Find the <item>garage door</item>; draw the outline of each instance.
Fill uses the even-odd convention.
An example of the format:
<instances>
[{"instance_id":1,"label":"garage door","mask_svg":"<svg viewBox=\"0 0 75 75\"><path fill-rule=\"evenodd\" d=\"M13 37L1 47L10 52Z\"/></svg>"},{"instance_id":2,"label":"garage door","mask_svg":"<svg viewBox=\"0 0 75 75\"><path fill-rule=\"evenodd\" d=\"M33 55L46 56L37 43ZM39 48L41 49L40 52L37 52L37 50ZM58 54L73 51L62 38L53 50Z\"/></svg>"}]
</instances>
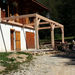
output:
<instances>
[{"instance_id":1,"label":"garage door","mask_svg":"<svg viewBox=\"0 0 75 75\"><path fill-rule=\"evenodd\" d=\"M21 45L20 36L20 32L18 31L16 31L16 50L19 51L21 50Z\"/></svg>"},{"instance_id":2,"label":"garage door","mask_svg":"<svg viewBox=\"0 0 75 75\"><path fill-rule=\"evenodd\" d=\"M34 33L30 32L26 32L26 45L28 49L34 49L35 48L35 44Z\"/></svg>"}]
</instances>

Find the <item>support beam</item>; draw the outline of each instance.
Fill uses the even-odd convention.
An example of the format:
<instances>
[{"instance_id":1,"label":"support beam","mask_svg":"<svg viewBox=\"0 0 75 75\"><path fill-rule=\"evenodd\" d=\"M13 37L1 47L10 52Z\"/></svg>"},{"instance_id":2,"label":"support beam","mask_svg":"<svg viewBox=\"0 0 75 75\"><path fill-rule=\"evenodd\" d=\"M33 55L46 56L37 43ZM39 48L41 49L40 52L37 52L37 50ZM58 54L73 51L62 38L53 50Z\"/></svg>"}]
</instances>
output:
<instances>
[{"instance_id":1,"label":"support beam","mask_svg":"<svg viewBox=\"0 0 75 75\"><path fill-rule=\"evenodd\" d=\"M54 37L54 27L56 26L52 25L51 26L51 42L53 50L55 46Z\"/></svg>"},{"instance_id":2,"label":"support beam","mask_svg":"<svg viewBox=\"0 0 75 75\"><path fill-rule=\"evenodd\" d=\"M28 24L24 24L24 26L31 26L35 25L35 23L32 23Z\"/></svg>"},{"instance_id":3,"label":"support beam","mask_svg":"<svg viewBox=\"0 0 75 75\"><path fill-rule=\"evenodd\" d=\"M37 49L38 51L39 47L39 40L38 29L39 23L40 21L41 20L36 17L35 20L35 49Z\"/></svg>"},{"instance_id":4,"label":"support beam","mask_svg":"<svg viewBox=\"0 0 75 75\"><path fill-rule=\"evenodd\" d=\"M61 28L62 34L62 43L64 43L64 27Z\"/></svg>"},{"instance_id":5,"label":"support beam","mask_svg":"<svg viewBox=\"0 0 75 75\"><path fill-rule=\"evenodd\" d=\"M9 4L8 7L8 18L10 16L9 9Z\"/></svg>"},{"instance_id":6,"label":"support beam","mask_svg":"<svg viewBox=\"0 0 75 75\"><path fill-rule=\"evenodd\" d=\"M24 25L23 27L27 27L33 29L35 28L31 26Z\"/></svg>"},{"instance_id":7,"label":"support beam","mask_svg":"<svg viewBox=\"0 0 75 75\"><path fill-rule=\"evenodd\" d=\"M47 24L49 24L49 22L40 22L40 25Z\"/></svg>"},{"instance_id":8,"label":"support beam","mask_svg":"<svg viewBox=\"0 0 75 75\"><path fill-rule=\"evenodd\" d=\"M50 29L52 28L49 26L47 27L40 27L38 30ZM60 28L60 26L55 26L55 28Z\"/></svg>"},{"instance_id":9,"label":"support beam","mask_svg":"<svg viewBox=\"0 0 75 75\"><path fill-rule=\"evenodd\" d=\"M38 14L36 14L37 17L41 19L51 23L61 27L64 27L62 26L64 25L60 24L59 23L49 19L42 16Z\"/></svg>"},{"instance_id":10,"label":"support beam","mask_svg":"<svg viewBox=\"0 0 75 75\"><path fill-rule=\"evenodd\" d=\"M41 27L37 30L49 29L52 28L50 26L48 27Z\"/></svg>"},{"instance_id":11,"label":"support beam","mask_svg":"<svg viewBox=\"0 0 75 75\"><path fill-rule=\"evenodd\" d=\"M1 7L0 9L0 23L1 21Z\"/></svg>"},{"instance_id":12,"label":"support beam","mask_svg":"<svg viewBox=\"0 0 75 75\"><path fill-rule=\"evenodd\" d=\"M42 25L45 24L49 24L49 22L41 22L38 24ZM31 26L35 25L35 23L32 23L28 24L24 24L27 25Z\"/></svg>"},{"instance_id":13,"label":"support beam","mask_svg":"<svg viewBox=\"0 0 75 75\"><path fill-rule=\"evenodd\" d=\"M3 20L8 20L12 19L12 20L24 18L29 17L36 17L36 14L28 14L30 15L25 15L19 16L15 16L3 18Z\"/></svg>"}]
</instances>

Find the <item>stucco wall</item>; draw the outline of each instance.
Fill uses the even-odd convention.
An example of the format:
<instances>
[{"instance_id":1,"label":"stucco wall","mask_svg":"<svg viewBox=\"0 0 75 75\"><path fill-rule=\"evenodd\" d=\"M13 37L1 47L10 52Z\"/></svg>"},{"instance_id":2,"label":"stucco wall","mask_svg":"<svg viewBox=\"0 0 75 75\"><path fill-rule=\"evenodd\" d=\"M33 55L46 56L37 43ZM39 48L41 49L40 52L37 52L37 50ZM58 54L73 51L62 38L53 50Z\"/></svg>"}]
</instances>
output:
<instances>
[{"instance_id":1,"label":"stucco wall","mask_svg":"<svg viewBox=\"0 0 75 75\"><path fill-rule=\"evenodd\" d=\"M34 32L35 34L35 31L31 29L24 28L16 26L14 26L7 24L0 23L0 28L1 26L0 31L0 52L4 52L5 50L10 51L11 51L11 40L10 33L10 29L15 29L15 31L20 31L20 36L21 34L20 38L21 36L21 51L26 50L26 32Z\"/></svg>"}]
</instances>

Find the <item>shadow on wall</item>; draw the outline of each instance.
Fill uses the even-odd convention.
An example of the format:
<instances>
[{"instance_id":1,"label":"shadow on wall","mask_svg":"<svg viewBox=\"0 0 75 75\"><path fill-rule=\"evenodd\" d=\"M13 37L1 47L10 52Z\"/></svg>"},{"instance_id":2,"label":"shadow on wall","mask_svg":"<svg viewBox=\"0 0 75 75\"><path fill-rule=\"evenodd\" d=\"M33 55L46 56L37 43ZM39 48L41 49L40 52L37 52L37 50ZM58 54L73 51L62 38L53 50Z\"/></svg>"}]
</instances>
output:
<instances>
[{"instance_id":1,"label":"shadow on wall","mask_svg":"<svg viewBox=\"0 0 75 75\"><path fill-rule=\"evenodd\" d=\"M24 32L24 28L22 28L25 40L26 44L26 48L28 49L26 39L26 34L25 36L26 32Z\"/></svg>"},{"instance_id":2,"label":"shadow on wall","mask_svg":"<svg viewBox=\"0 0 75 75\"><path fill-rule=\"evenodd\" d=\"M4 37L3 34L3 32L0 24L0 30L3 42L5 50L6 53L7 51L7 50Z\"/></svg>"}]
</instances>

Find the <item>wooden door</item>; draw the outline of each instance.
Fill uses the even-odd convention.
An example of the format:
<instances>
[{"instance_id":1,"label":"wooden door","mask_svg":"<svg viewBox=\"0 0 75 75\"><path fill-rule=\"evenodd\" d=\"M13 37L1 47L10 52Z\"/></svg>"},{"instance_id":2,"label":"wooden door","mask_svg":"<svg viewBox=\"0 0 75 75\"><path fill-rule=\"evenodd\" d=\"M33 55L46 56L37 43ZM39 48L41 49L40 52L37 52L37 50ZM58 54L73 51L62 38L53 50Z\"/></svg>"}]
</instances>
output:
<instances>
[{"instance_id":1,"label":"wooden door","mask_svg":"<svg viewBox=\"0 0 75 75\"><path fill-rule=\"evenodd\" d=\"M34 37L34 33L30 32L26 32L26 45L28 49L32 49L35 48L35 42Z\"/></svg>"},{"instance_id":2,"label":"wooden door","mask_svg":"<svg viewBox=\"0 0 75 75\"><path fill-rule=\"evenodd\" d=\"M16 38L16 50L19 51L21 50L21 45L20 36L20 32L18 31L15 32Z\"/></svg>"},{"instance_id":3,"label":"wooden door","mask_svg":"<svg viewBox=\"0 0 75 75\"><path fill-rule=\"evenodd\" d=\"M14 50L14 30L12 30L10 31L11 39L11 50Z\"/></svg>"}]
</instances>

